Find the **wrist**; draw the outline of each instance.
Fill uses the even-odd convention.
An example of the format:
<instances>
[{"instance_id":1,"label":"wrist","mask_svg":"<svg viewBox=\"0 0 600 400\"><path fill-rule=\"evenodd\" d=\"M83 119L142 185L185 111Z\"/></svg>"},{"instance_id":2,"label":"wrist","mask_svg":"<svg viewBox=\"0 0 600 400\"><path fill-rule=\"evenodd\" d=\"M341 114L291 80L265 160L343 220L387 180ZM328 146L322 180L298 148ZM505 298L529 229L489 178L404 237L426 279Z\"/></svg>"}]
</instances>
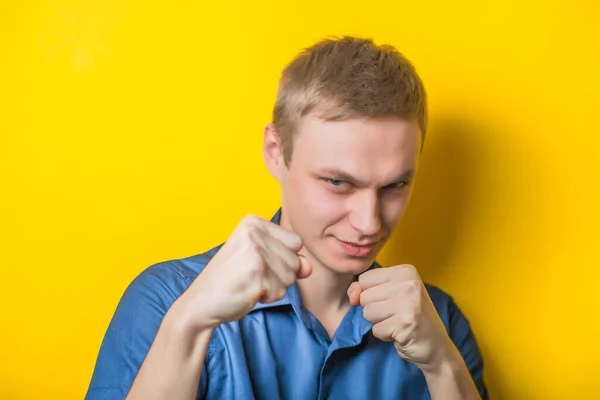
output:
<instances>
[{"instance_id":1,"label":"wrist","mask_svg":"<svg viewBox=\"0 0 600 400\"><path fill-rule=\"evenodd\" d=\"M457 349L453 347L443 356L426 368L421 368L433 399L480 400L481 398L473 381L469 371L461 355Z\"/></svg>"},{"instance_id":2,"label":"wrist","mask_svg":"<svg viewBox=\"0 0 600 400\"><path fill-rule=\"evenodd\" d=\"M168 326L170 330L184 336L189 337L203 336L204 333L211 335L214 330L218 325L218 323L211 321L207 318L198 315L198 311L196 307L188 302L187 298L183 295L175 301L166 314L163 322ZM194 304L198 304L196 301Z\"/></svg>"},{"instance_id":3,"label":"wrist","mask_svg":"<svg viewBox=\"0 0 600 400\"><path fill-rule=\"evenodd\" d=\"M459 360L460 354L453 354L449 353L444 356L437 359L432 364L425 367L421 368L422 371L426 377L435 378L442 376L450 377L454 376L461 370L463 362L462 357Z\"/></svg>"},{"instance_id":4,"label":"wrist","mask_svg":"<svg viewBox=\"0 0 600 400\"><path fill-rule=\"evenodd\" d=\"M460 353L452 341L448 338L443 344L436 346L436 351L431 356L426 364L418 366L424 374L435 375L439 375L443 373L449 373L461 366L464 362Z\"/></svg>"}]
</instances>

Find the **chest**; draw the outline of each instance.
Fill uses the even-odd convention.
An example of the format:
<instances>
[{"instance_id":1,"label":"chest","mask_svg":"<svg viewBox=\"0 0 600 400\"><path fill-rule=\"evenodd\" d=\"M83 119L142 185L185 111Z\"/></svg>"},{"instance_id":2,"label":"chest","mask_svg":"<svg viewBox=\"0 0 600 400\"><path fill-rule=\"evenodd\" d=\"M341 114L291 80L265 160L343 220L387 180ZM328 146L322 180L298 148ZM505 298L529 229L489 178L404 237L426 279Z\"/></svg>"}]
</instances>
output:
<instances>
[{"instance_id":1,"label":"chest","mask_svg":"<svg viewBox=\"0 0 600 400\"><path fill-rule=\"evenodd\" d=\"M207 398L264 399L405 399L424 400L430 398L423 375L415 366L401 359L397 354L392 343L379 341L369 331L362 335L353 335L352 326L341 328L330 342L327 333L308 326L292 316L280 315L277 320L260 317L246 319L219 329L213 339L212 350L208 359L208 379Z\"/></svg>"}]
</instances>

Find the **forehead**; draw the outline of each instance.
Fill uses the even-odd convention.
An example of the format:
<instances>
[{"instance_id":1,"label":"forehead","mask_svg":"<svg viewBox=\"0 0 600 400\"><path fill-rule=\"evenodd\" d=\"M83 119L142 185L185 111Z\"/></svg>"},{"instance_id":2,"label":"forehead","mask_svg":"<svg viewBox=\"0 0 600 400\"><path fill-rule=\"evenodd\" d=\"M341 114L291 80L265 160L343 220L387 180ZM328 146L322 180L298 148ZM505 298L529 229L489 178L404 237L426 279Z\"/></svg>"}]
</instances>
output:
<instances>
[{"instance_id":1,"label":"forehead","mask_svg":"<svg viewBox=\"0 0 600 400\"><path fill-rule=\"evenodd\" d=\"M421 136L418 124L414 121L393 117L369 118L360 117L339 121L327 121L314 114L309 114L302 118L299 124L294 142L293 161L313 169L337 168L352 174L375 180L384 179L411 168L415 169L419 157L421 142Z\"/></svg>"}]
</instances>

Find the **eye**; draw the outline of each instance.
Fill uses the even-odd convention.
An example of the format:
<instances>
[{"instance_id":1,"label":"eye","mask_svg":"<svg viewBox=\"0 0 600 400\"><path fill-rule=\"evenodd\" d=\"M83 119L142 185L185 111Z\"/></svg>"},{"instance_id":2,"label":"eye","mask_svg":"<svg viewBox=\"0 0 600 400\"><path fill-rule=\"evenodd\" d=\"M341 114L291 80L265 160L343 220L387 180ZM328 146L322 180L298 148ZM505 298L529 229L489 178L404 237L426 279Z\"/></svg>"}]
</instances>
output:
<instances>
[{"instance_id":1,"label":"eye","mask_svg":"<svg viewBox=\"0 0 600 400\"><path fill-rule=\"evenodd\" d=\"M333 186L337 187L341 187L344 183L346 183L345 181L338 179L327 179L328 183Z\"/></svg>"},{"instance_id":2,"label":"eye","mask_svg":"<svg viewBox=\"0 0 600 400\"><path fill-rule=\"evenodd\" d=\"M401 189L409 185L411 181L405 180L402 181L400 181L387 186L386 188L394 190L397 189Z\"/></svg>"}]
</instances>

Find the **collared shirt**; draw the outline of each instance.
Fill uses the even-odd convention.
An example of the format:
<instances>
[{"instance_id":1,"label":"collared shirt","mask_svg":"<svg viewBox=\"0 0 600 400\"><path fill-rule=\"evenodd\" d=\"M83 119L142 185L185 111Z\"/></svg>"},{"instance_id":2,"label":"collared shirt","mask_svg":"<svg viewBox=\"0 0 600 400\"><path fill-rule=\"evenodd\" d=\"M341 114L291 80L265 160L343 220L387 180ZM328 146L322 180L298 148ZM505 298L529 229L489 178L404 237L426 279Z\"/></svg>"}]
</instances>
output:
<instances>
[{"instance_id":1,"label":"collared shirt","mask_svg":"<svg viewBox=\"0 0 600 400\"><path fill-rule=\"evenodd\" d=\"M414 365L404 360L398 355L392 342L381 341L372 334L372 325L363 316L361 306L350 307L331 340L323 326L303 305L297 287L292 285L282 300L268 304L259 303L241 320L223 324L216 328L209 343L198 387L197 399L328 399L335 400L394 399L426 400L431 398L422 372ZM103 340L86 399L91 400L124 399L132 384L151 345L163 318L168 309L202 271L221 246L202 254L187 258L163 262L147 268L129 285L119 303ZM483 399L489 399L483 379L483 363L475 338L467 320L450 296L432 285L426 284L427 291L450 337L461 353ZM277 224L280 219L280 209L271 220Z\"/></svg>"}]
</instances>

